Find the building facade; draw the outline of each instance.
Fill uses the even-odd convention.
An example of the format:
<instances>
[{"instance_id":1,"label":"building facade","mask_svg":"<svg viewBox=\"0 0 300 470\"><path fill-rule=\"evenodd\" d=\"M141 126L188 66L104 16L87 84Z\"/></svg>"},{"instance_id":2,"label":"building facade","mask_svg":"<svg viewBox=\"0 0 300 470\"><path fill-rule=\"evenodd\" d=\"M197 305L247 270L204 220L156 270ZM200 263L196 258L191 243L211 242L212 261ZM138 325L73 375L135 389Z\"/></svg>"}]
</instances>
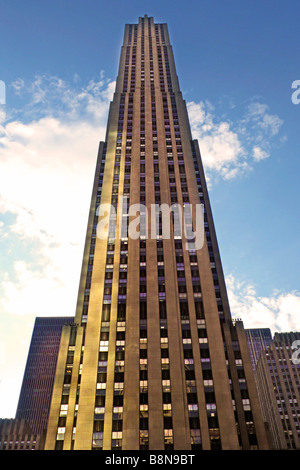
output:
<instances>
[{"instance_id":1,"label":"building facade","mask_svg":"<svg viewBox=\"0 0 300 470\"><path fill-rule=\"evenodd\" d=\"M257 328L253 329L245 329L249 349L252 366L253 370L255 370L257 362L260 356L262 350L265 350L269 346L272 341L272 334L270 328Z\"/></svg>"},{"instance_id":2,"label":"building facade","mask_svg":"<svg viewBox=\"0 0 300 470\"><path fill-rule=\"evenodd\" d=\"M241 322L232 323L220 257L198 143L192 137L185 103L180 90L166 24L155 24L153 18L144 16L135 24L126 24L115 93L110 108L105 141L100 143L94 180L74 325L64 327L60 347L47 434L45 449L105 450L172 449L264 449L268 446L254 381L246 336ZM186 219L186 230L178 235L174 211L167 227L161 210L153 213L155 205L169 208L174 204L179 208L192 207L192 215ZM196 239L201 230L196 230L199 220L203 222L203 245L199 248ZM136 221L136 207L140 208L140 225ZM154 218L155 226L144 223ZM137 237L132 231L132 224L136 226ZM106 216L106 237L103 224Z\"/></svg>"},{"instance_id":3,"label":"building facade","mask_svg":"<svg viewBox=\"0 0 300 470\"><path fill-rule=\"evenodd\" d=\"M36 434L25 419L0 419L0 450L43 450L45 441L45 430L40 434Z\"/></svg>"},{"instance_id":4,"label":"building facade","mask_svg":"<svg viewBox=\"0 0 300 470\"><path fill-rule=\"evenodd\" d=\"M71 317L36 317L28 355L21 388L16 414L16 420L26 420L31 428L33 433L37 434L41 434L47 427L56 367L61 336L63 325L72 323L75 319Z\"/></svg>"},{"instance_id":5,"label":"building facade","mask_svg":"<svg viewBox=\"0 0 300 470\"><path fill-rule=\"evenodd\" d=\"M272 444L272 448L277 450L286 449L284 450L300 449L300 366L297 355L294 361L293 356L295 350L293 346L294 341L298 341L297 349L300 349L300 332L293 332L291 333L275 333L271 343L261 354L256 366L255 375L260 402L264 420L268 423Z\"/></svg>"}]
</instances>

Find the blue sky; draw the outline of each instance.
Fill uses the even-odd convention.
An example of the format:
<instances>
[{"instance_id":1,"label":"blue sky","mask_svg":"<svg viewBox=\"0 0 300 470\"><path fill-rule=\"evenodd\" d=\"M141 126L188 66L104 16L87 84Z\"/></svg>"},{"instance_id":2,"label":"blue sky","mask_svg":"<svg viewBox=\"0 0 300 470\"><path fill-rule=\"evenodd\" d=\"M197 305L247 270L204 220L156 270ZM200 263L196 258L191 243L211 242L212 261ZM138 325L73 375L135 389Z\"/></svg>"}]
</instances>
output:
<instances>
[{"instance_id":1,"label":"blue sky","mask_svg":"<svg viewBox=\"0 0 300 470\"><path fill-rule=\"evenodd\" d=\"M137 22L138 17L147 14L159 22L167 22L181 88L188 107L193 135L199 142L209 186L212 207L233 316L242 318L246 327L270 327L273 332L300 329L299 242L299 140L300 106L291 101L293 81L300 80L299 1L257 0L150 1L42 0L0 0L0 79L6 84L6 104L0 107L0 417L14 417L35 316L74 315L87 217L98 144L104 137L108 107L113 94L125 24Z\"/></svg>"}]
</instances>

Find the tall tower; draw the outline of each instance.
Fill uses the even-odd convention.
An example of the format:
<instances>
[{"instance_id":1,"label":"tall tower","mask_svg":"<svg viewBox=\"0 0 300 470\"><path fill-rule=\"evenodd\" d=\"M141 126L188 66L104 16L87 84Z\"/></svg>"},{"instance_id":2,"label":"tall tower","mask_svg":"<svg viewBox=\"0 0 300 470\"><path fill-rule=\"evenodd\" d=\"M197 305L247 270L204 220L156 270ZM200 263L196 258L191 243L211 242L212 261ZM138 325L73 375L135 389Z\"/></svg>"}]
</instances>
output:
<instances>
[{"instance_id":1,"label":"tall tower","mask_svg":"<svg viewBox=\"0 0 300 470\"><path fill-rule=\"evenodd\" d=\"M192 139L186 107L180 90L166 24L155 24L153 18L145 16L135 24L126 24L115 93L110 108L105 142L100 143L90 209L75 320L76 326L64 327L59 354L45 449L119 449L126 450L149 449L232 449L267 448L267 441L258 403L246 337L241 323L232 324L215 232L198 143ZM137 219L132 209L135 204L142 204L141 217L153 216L152 206L202 207L204 242L199 249L197 243L186 245L186 232L175 232L175 216L169 218L170 233L167 237L161 211L158 216L158 230L152 234L152 224L140 224L144 231L137 237L127 230ZM108 234L105 238L99 227L105 206L110 210ZM190 224L197 236L197 214L194 210Z\"/></svg>"},{"instance_id":2,"label":"tall tower","mask_svg":"<svg viewBox=\"0 0 300 470\"><path fill-rule=\"evenodd\" d=\"M36 317L34 326L20 393L16 414L16 419L21 420L27 420L34 434L40 434L47 428L47 424L51 401L52 392L58 353L63 325L73 323L75 318L69 317Z\"/></svg>"}]
</instances>

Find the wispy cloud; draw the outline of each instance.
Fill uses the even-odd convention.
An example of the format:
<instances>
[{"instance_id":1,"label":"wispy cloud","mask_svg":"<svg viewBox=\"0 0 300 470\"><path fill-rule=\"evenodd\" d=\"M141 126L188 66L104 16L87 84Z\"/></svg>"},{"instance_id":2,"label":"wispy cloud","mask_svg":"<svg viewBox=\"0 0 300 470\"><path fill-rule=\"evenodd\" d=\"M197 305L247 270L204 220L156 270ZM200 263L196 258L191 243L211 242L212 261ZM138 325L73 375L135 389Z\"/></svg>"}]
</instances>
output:
<instances>
[{"instance_id":1,"label":"wispy cloud","mask_svg":"<svg viewBox=\"0 0 300 470\"><path fill-rule=\"evenodd\" d=\"M254 146L253 149L253 159L258 162L259 161L269 157L270 155L269 153L258 146Z\"/></svg>"},{"instance_id":2,"label":"wispy cloud","mask_svg":"<svg viewBox=\"0 0 300 470\"><path fill-rule=\"evenodd\" d=\"M229 180L252 170L254 164L269 157L275 137L280 131L283 122L276 114L271 114L267 105L257 101L253 101L240 109L240 113L234 120L224 117L221 112L217 112L210 102L189 102L187 105L193 137L199 140L202 158L210 185L218 177ZM285 139L281 137L281 143ZM236 108L232 105L231 109Z\"/></svg>"},{"instance_id":3,"label":"wispy cloud","mask_svg":"<svg viewBox=\"0 0 300 470\"><path fill-rule=\"evenodd\" d=\"M13 88L15 94L18 95L20 95L25 83L23 79L19 78L13 82L9 85Z\"/></svg>"},{"instance_id":4,"label":"wispy cloud","mask_svg":"<svg viewBox=\"0 0 300 470\"><path fill-rule=\"evenodd\" d=\"M247 113L245 121L247 124L252 123L256 124L254 127L256 131L259 127L270 136L275 136L279 131L283 123L283 120L279 118L279 116L269 113L269 107L265 104L257 102L252 102L254 103L249 104ZM264 136L260 135L261 139Z\"/></svg>"},{"instance_id":5,"label":"wispy cloud","mask_svg":"<svg viewBox=\"0 0 300 470\"><path fill-rule=\"evenodd\" d=\"M226 278L226 282L231 309L233 317L242 319L246 328L270 328L273 333L278 332L299 331L300 327L300 292L295 291L291 292L286 292L274 291L271 296L267 297L258 295L255 286L250 283L240 282L232 275L230 275Z\"/></svg>"},{"instance_id":6,"label":"wispy cloud","mask_svg":"<svg viewBox=\"0 0 300 470\"><path fill-rule=\"evenodd\" d=\"M23 122L29 122L28 119L32 120L36 120L43 117L58 117L64 121L72 119L78 120L79 119L91 122L98 121L103 118L107 110L107 101L112 99L115 86L115 82L105 77L104 71L101 71L96 79L92 79L86 84L80 87L81 79L76 73L71 83L59 77L47 74L41 74L37 75L31 80L24 80L20 77L10 84L13 93L20 98L20 106L10 110L9 120L17 119L20 116Z\"/></svg>"},{"instance_id":7,"label":"wispy cloud","mask_svg":"<svg viewBox=\"0 0 300 470\"><path fill-rule=\"evenodd\" d=\"M100 74L99 80L92 80L84 87L78 87L78 83L68 83L56 77L40 76L27 83L20 80L14 83L16 93L27 103L22 108L8 111L10 119L3 122L0 128L0 208L1 230L10 240L9 248L2 249L2 276L0 305L3 312L20 315L31 313L37 315L54 314L59 304L61 312L67 311L74 315L74 301L77 291L81 258L91 192L91 182L93 177L99 141L105 137L106 119L115 84ZM52 293L47 302L43 301L47 291Z\"/></svg>"}]
</instances>

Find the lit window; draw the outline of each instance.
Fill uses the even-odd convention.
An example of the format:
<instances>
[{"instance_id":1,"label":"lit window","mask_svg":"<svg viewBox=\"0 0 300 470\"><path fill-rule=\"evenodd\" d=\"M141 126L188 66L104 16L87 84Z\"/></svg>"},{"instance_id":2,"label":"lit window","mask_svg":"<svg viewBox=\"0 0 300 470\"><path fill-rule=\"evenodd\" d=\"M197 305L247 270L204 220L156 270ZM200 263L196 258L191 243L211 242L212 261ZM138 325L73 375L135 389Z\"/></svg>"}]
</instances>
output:
<instances>
[{"instance_id":1,"label":"lit window","mask_svg":"<svg viewBox=\"0 0 300 470\"><path fill-rule=\"evenodd\" d=\"M213 386L213 380L204 380L204 386Z\"/></svg>"},{"instance_id":2,"label":"lit window","mask_svg":"<svg viewBox=\"0 0 300 470\"><path fill-rule=\"evenodd\" d=\"M106 407L95 407L95 414L104 414L105 408Z\"/></svg>"},{"instance_id":3,"label":"lit window","mask_svg":"<svg viewBox=\"0 0 300 470\"><path fill-rule=\"evenodd\" d=\"M106 389L106 383L97 383L97 389Z\"/></svg>"},{"instance_id":4,"label":"lit window","mask_svg":"<svg viewBox=\"0 0 300 470\"><path fill-rule=\"evenodd\" d=\"M124 383L122 382L117 382L114 384L114 388L117 389L123 389L124 387Z\"/></svg>"}]
</instances>

